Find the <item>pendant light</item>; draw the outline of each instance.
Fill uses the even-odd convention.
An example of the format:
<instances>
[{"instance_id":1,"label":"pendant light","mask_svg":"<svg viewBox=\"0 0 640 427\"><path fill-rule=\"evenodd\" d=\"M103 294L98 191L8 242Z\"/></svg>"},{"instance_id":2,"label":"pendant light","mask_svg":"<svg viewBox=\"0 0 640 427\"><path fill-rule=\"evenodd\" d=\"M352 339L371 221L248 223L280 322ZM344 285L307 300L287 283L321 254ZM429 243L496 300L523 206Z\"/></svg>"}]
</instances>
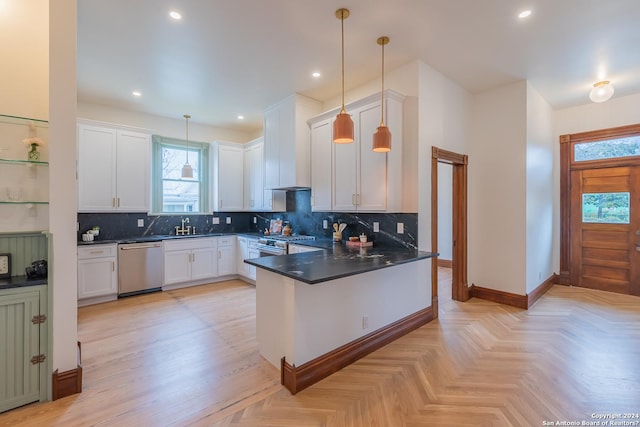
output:
<instances>
[{"instance_id":1,"label":"pendant light","mask_svg":"<svg viewBox=\"0 0 640 427\"><path fill-rule=\"evenodd\" d=\"M594 84L590 92L589 96L592 102L598 103L605 102L611 98L614 93L614 89L609 81L601 81Z\"/></svg>"},{"instance_id":2,"label":"pendant light","mask_svg":"<svg viewBox=\"0 0 640 427\"><path fill-rule=\"evenodd\" d=\"M373 136L373 141L372 150L375 152L389 152L391 149L391 134L388 128L384 123L384 50L384 46L389 43L389 38L385 36L377 38L377 44L382 45L382 76L381 99L381 121L379 126Z\"/></svg>"},{"instance_id":3,"label":"pendant light","mask_svg":"<svg viewBox=\"0 0 640 427\"><path fill-rule=\"evenodd\" d=\"M345 143L352 143L354 139L354 124L350 115L346 113L344 102L344 25L344 21L350 14L349 10L345 8L342 8L337 10L335 14L337 18L341 20L342 36L342 107L333 124L333 139L334 143L342 144Z\"/></svg>"},{"instance_id":4,"label":"pendant light","mask_svg":"<svg viewBox=\"0 0 640 427\"><path fill-rule=\"evenodd\" d=\"M181 178L193 178L193 169L188 160L189 154L189 148L188 125L188 120L192 117L186 114L182 117L184 117L186 121L186 162L183 166L181 172Z\"/></svg>"}]
</instances>

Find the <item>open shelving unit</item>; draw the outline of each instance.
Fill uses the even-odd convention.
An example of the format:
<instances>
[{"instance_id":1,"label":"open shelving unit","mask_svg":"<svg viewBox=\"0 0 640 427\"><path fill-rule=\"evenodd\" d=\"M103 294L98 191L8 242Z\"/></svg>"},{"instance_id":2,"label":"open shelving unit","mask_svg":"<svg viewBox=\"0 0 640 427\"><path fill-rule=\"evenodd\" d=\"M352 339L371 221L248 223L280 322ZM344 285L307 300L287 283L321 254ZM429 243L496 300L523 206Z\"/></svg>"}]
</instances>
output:
<instances>
[{"instance_id":1,"label":"open shelving unit","mask_svg":"<svg viewBox=\"0 0 640 427\"><path fill-rule=\"evenodd\" d=\"M49 179L48 146L48 122L44 120L6 115L0 115L0 177L0 232L42 231L48 229ZM38 149L41 158L37 160L28 160L28 147L23 143L23 139L36 136L45 142Z\"/></svg>"}]
</instances>

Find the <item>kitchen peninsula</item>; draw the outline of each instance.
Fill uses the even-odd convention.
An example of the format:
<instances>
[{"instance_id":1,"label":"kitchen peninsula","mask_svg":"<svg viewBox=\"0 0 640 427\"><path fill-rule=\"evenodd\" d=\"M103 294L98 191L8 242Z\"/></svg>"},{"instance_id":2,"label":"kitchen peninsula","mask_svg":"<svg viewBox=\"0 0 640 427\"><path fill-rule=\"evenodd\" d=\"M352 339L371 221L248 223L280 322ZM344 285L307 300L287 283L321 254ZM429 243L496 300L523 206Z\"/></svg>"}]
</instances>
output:
<instances>
[{"instance_id":1,"label":"kitchen peninsula","mask_svg":"<svg viewBox=\"0 0 640 427\"><path fill-rule=\"evenodd\" d=\"M388 343L433 319L431 287L431 259L437 254L410 249L386 248L347 248L338 243L322 251L249 259L244 262L257 267L256 298L257 339L261 355L280 370L282 384L294 394Z\"/></svg>"}]
</instances>

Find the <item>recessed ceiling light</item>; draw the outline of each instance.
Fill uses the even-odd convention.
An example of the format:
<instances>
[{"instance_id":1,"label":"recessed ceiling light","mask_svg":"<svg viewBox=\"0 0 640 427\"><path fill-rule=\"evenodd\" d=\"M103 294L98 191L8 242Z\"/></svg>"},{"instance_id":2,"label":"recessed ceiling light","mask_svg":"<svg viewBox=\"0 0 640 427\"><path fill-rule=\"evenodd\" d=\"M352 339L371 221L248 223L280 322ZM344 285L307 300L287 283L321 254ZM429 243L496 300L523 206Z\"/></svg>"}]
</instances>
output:
<instances>
[{"instance_id":1,"label":"recessed ceiling light","mask_svg":"<svg viewBox=\"0 0 640 427\"><path fill-rule=\"evenodd\" d=\"M182 15L179 12L175 11L170 11L169 14L170 17L175 20L179 20L182 19Z\"/></svg>"},{"instance_id":2,"label":"recessed ceiling light","mask_svg":"<svg viewBox=\"0 0 640 427\"><path fill-rule=\"evenodd\" d=\"M245 117L243 115L239 115L238 114L237 119L242 120L244 120Z\"/></svg>"},{"instance_id":3,"label":"recessed ceiling light","mask_svg":"<svg viewBox=\"0 0 640 427\"><path fill-rule=\"evenodd\" d=\"M317 78L318 78L322 75L318 72L313 72L312 75L312 77Z\"/></svg>"},{"instance_id":4,"label":"recessed ceiling light","mask_svg":"<svg viewBox=\"0 0 640 427\"><path fill-rule=\"evenodd\" d=\"M518 15L519 18L522 19L526 18L530 16L532 12L531 10L525 10L521 12Z\"/></svg>"},{"instance_id":5,"label":"recessed ceiling light","mask_svg":"<svg viewBox=\"0 0 640 427\"><path fill-rule=\"evenodd\" d=\"M132 94L133 96L137 97L141 97L142 93L141 95L141 92L137 91L133 91Z\"/></svg>"}]
</instances>

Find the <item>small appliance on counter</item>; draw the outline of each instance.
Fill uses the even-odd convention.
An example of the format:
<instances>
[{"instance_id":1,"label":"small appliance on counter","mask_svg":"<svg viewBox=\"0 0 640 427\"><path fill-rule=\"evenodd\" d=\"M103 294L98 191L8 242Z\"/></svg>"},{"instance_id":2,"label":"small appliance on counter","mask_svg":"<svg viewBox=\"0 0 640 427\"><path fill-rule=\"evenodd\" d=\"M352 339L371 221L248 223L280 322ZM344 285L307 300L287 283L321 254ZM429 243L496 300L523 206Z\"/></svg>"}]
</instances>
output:
<instances>
[{"instance_id":1,"label":"small appliance on counter","mask_svg":"<svg viewBox=\"0 0 640 427\"><path fill-rule=\"evenodd\" d=\"M47 261L43 259L40 260L32 261L31 265L25 268L25 274L29 279L38 278L47 278L48 270Z\"/></svg>"}]
</instances>

